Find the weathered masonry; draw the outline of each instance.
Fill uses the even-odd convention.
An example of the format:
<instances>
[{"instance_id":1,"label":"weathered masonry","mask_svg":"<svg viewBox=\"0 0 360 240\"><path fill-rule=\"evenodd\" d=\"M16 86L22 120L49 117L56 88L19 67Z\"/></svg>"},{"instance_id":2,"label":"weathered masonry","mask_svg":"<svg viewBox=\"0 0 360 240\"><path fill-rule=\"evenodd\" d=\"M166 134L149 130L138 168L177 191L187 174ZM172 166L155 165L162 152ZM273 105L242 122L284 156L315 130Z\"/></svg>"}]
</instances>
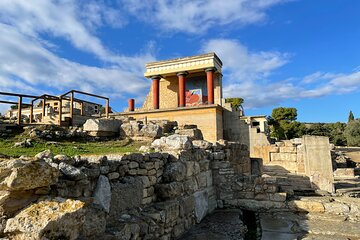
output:
<instances>
[{"instance_id":1,"label":"weathered masonry","mask_svg":"<svg viewBox=\"0 0 360 240\"><path fill-rule=\"evenodd\" d=\"M235 114L235 125L239 124L240 112L231 108L230 104L226 104L222 94L222 63L218 56L214 53L207 53L207 54L150 63L146 64L146 71L144 76L152 80L152 84L150 90L142 107L138 109L134 109L134 104L133 100L129 100L129 111L119 114L130 116L137 119L158 120L164 119L165 120L177 121L180 125L185 124L196 124L202 132L205 139L213 142L224 138L224 130L226 127L224 124L224 119ZM231 112L225 116L224 112ZM227 138L230 141L235 139Z\"/></svg>"}]
</instances>

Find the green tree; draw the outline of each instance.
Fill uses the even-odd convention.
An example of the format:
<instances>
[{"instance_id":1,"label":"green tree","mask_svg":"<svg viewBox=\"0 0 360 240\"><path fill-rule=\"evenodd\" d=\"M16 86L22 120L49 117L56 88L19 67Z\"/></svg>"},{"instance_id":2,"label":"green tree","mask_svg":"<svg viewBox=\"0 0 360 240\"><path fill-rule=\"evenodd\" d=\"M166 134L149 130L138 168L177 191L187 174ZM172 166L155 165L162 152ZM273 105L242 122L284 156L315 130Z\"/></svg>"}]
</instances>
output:
<instances>
[{"instance_id":1,"label":"green tree","mask_svg":"<svg viewBox=\"0 0 360 240\"><path fill-rule=\"evenodd\" d=\"M225 101L226 103L230 103L232 108L239 109L240 109L240 108L244 102L244 99L242 98L226 98Z\"/></svg>"},{"instance_id":2,"label":"green tree","mask_svg":"<svg viewBox=\"0 0 360 240\"><path fill-rule=\"evenodd\" d=\"M360 146L360 120L359 119L355 120L354 120L348 123L345 129L344 134L346 138L348 147L349 146Z\"/></svg>"},{"instance_id":3,"label":"green tree","mask_svg":"<svg viewBox=\"0 0 360 240\"><path fill-rule=\"evenodd\" d=\"M288 108L280 107L272 110L272 117L277 121L283 120L290 121L296 121L297 117L297 109L295 108Z\"/></svg>"},{"instance_id":4,"label":"green tree","mask_svg":"<svg viewBox=\"0 0 360 240\"><path fill-rule=\"evenodd\" d=\"M279 140L290 139L298 137L301 137L304 133L306 128L305 125L296 121L297 117L297 109L295 108L287 108L279 107L281 108L277 108L273 109L271 117L268 117L268 123L271 127L271 137L273 137Z\"/></svg>"},{"instance_id":5,"label":"green tree","mask_svg":"<svg viewBox=\"0 0 360 240\"><path fill-rule=\"evenodd\" d=\"M349 114L348 119L348 123L354 120L355 119L352 111L350 111Z\"/></svg>"}]
</instances>

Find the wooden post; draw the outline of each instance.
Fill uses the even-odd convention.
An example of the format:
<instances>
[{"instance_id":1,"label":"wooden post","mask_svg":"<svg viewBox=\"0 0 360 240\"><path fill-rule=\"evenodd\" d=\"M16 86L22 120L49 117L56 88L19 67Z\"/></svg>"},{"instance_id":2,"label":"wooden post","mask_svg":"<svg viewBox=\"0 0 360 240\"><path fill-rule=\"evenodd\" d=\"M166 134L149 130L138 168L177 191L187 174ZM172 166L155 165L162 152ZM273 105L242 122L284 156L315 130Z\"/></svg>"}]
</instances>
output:
<instances>
[{"instance_id":1,"label":"wooden post","mask_svg":"<svg viewBox=\"0 0 360 240\"><path fill-rule=\"evenodd\" d=\"M60 97L59 100L59 125L61 125L62 119L62 97Z\"/></svg>"},{"instance_id":2,"label":"wooden post","mask_svg":"<svg viewBox=\"0 0 360 240\"><path fill-rule=\"evenodd\" d=\"M74 116L73 111L73 106L74 100L73 102L74 96L74 92L71 92L70 99L70 116L71 120L70 124L72 127L73 123L73 114Z\"/></svg>"},{"instance_id":3,"label":"wooden post","mask_svg":"<svg viewBox=\"0 0 360 240\"><path fill-rule=\"evenodd\" d=\"M22 96L19 96L18 99L18 115L17 124L19 125L21 124L22 116Z\"/></svg>"},{"instance_id":4,"label":"wooden post","mask_svg":"<svg viewBox=\"0 0 360 240\"><path fill-rule=\"evenodd\" d=\"M44 122L46 107L46 101L45 97L44 97L42 105L42 122Z\"/></svg>"},{"instance_id":5,"label":"wooden post","mask_svg":"<svg viewBox=\"0 0 360 240\"><path fill-rule=\"evenodd\" d=\"M29 120L30 124L33 122L33 103L32 101L30 108L30 122Z\"/></svg>"},{"instance_id":6,"label":"wooden post","mask_svg":"<svg viewBox=\"0 0 360 240\"><path fill-rule=\"evenodd\" d=\"M82 101L80 104L80 113L82 117L84 114L84 105Z\"/></svg>"},{"instance_id":7,"label":"wooden post","mask_svg":"<svg viewBox=\"0 0 360 240\"><path fill-rule=\"evenodd\" d=\"M109 116L109 99L106 99L106 106L105 108L106 118L110 117Z\"/></svg>"}]
</instances>

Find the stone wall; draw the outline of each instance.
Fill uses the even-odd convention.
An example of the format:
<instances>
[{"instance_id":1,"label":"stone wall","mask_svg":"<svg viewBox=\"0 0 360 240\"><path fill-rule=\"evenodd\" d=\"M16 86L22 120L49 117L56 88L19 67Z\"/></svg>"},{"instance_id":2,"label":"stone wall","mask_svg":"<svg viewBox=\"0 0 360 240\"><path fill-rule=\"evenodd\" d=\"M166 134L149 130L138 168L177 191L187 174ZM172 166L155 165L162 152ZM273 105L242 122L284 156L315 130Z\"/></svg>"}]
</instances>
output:
<instances>
[{"instance_id":1,"label":"stone wall","mask_svg":"<svg viewBox=\"0 0 360 240\"><path fill-rule=\"evenodd\" d=\"M295 173L304 174L305 172L304 155L303 150L303 146L301 143L301 139L296 139L292 140L286 140L267 146L253 146L253 157L262 158L264 165L277 165L282 167L291 173Z\"/></svg>"},{"instance_id":2,"label":"stone wall","mask_svg":"<svg viewBox=\"0 0 360 240\"><path fill-rule=\"evenodd\" d=\"M122 156L87 156L69 157L61 155L54 156L48 151L38 154L35 159L5 159L1 161L0 176L2 221L1 228L4 237L23 239L57 238L62 237L68 239L132 239L173 239L178 237L213 211L224 194L219 191L221 186L213 183L230 174L240 173L244 176L250 176L250 161L246 147L236 143L221 143L213 144L200 140L190 141L187 136L173 135L155 141L153 147L158 152L142 153L134 153Z\"/></svg>"},{"instance_id":3,"label":"stone wall","mask_svg":"<svg viewBox=\"0 0 360 240\"><path fill-rule=\"evenodd\" d=\"M223 118L222 114L223 108L217 105L206 105L197 107L176 108L164 110L161 109L157 110L140 112L130 112L113 115L112 116L116 118L130 117L138 120L142 120L146 118L149 121L156 121L163 120L176 121L180 125L191 124L195 124L201 131L205 140L212 142L216 142L218 140L223 139Z\"/></svg>"},{"instance_id":4,"label":"stone wall","mask_svg":"<svg viewBox=\"0 0 360 240\"><path fill-rule=\"evenodd\" d=\"M291 174L305 175L309 178L312 188L324 190L328 192L333 192L334 188L333 184L334 180L333 175L333 166L331 158L331 146L327 137L315 136L303 136L302 139L285 140L268 146L254 146L253 156L263 159L264 168L274 167L276 166L281 168Z\"/></svg>"}]
</instances>

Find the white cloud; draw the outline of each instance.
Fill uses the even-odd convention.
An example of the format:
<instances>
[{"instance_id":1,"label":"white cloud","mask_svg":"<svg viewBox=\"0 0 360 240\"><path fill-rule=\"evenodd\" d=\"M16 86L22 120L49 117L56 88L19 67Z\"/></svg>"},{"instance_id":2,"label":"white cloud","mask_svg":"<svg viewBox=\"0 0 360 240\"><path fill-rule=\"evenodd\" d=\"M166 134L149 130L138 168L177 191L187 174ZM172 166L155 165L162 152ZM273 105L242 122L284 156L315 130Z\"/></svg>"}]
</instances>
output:
<instances>
[{"instance_id":1,"label":"white cloud","mask_svg":"<svg viewBox=\"0 0 360 240\"><path fill-rule=\"evenodd\" d=\"M220 57L224 64L224 70L229 72L232 79L239 79L236 81L251 81L264 78L270 75L272 71L282 66L288 62L289 58L289 54L272 51L264 52L266 51L256 52L249 52L249 50L237 40L225 39L213 39L206 42L202 48L202 52L211 52L215 51Z\"/></svg>"},{"instance_id":2,"label":"white cloud","mask_svg":"<svg viewBox=\"0 0 360 240\"><path fill-rule=\"evenodd\" d=\"M223 85L224 97L241 97L245 99L245 106L249 108L263 107L278 104L288 99L312 98L319 97L331 94L342 94L352 92L358 90L360 85L360 71L345 74L345 73L338 74L330 73L316 72L302 78L295 78L284 80L271 81L270 78L274 79L277 70L289 62L289 58L290 54L271 51L252 52L238 41L229 39L213 39L203 44L202 52L216 52L223 61Z\"/></svg>"},{"instance_id":3,"label":"white cloud","mask_svg":"<svg viewBox=\"0 0 360 240\"><path fill-rule=\"evenodd\" d=\"M152 59L151 55L145 55L137 57L127 58L134 67L125 69L116 65L106 68L93 67L79 64L57 56L43 46L34 38L30 38L18 32L11 26L0 24L0 35L3 36L0 40L1 51L0 52L0 81L2 90L22 90L28 92L39 92L47 87L59 90L74 89L78 89L115 96L121 96L125 93L134 93L148 86L147 80L142 77L142 71L138 71L144 64Z\"/></svg>"},{"instance_id":4,"label":"white cloud","mask_svg":"<svg viewBox=\"0 0 360 240\"><path fill-rule=\"evenodd\" d=\"M263 21L266 17L265 11L273 6L285 2L289 0L201 0L192 0L194 1L182 0L121 0L125 8L135 16L143 20L160 26L161 29L194 33L200 33L209 29L215 26L223 26L228 24L245 25Z\"/></svg>"},{"instance_id":5,"label":"white cloud","mask_svg":"<svg viewBox=\"0 0 360 240\"><path fill-rule=\"evenodd\" d=\"M53 93L71 89L78 89L106 95L113 97L123 97L127 92L136 96L143 95L143 91L151 84L143 76L145 62L154 60L151 50L132 56L128 56L117 54L106 48L96 34L97 29L102 26L120 27L126 23L118 10L107 4L106 0L79 1L65 0L50 1L34 0L30 1L14 0L1 0L0 6L0 91L12 91L39 94L50 88L53 89ZM98 67L85 65L60 57L56 53L59 47L44 36L50 36L67 40L76 48L89 53L101 60L104 66Z\"/></svg>"},{"instance_id":6,"label":"white cloud","mask_svg":"<svg viewBox=\"0 0 360 240\"><path fill-rule=\"evenodd\" d=\"M74 47L93 54L103 61L123 64L127 59L114 54L106 48L98 37L94 34L98 27L105 25L110 26L122 26L125 22L119 11L107 5L105 1L98 1L94 0L84 1L62 0L57 1L53 0L46 1L38 0L27 1L19 0L2 0L0 3L0 21L14 27L20 32L26 35L40 39L43 34L49 34L53 36L65 39L72 43Z\"/></svg>"}]
</instances>

